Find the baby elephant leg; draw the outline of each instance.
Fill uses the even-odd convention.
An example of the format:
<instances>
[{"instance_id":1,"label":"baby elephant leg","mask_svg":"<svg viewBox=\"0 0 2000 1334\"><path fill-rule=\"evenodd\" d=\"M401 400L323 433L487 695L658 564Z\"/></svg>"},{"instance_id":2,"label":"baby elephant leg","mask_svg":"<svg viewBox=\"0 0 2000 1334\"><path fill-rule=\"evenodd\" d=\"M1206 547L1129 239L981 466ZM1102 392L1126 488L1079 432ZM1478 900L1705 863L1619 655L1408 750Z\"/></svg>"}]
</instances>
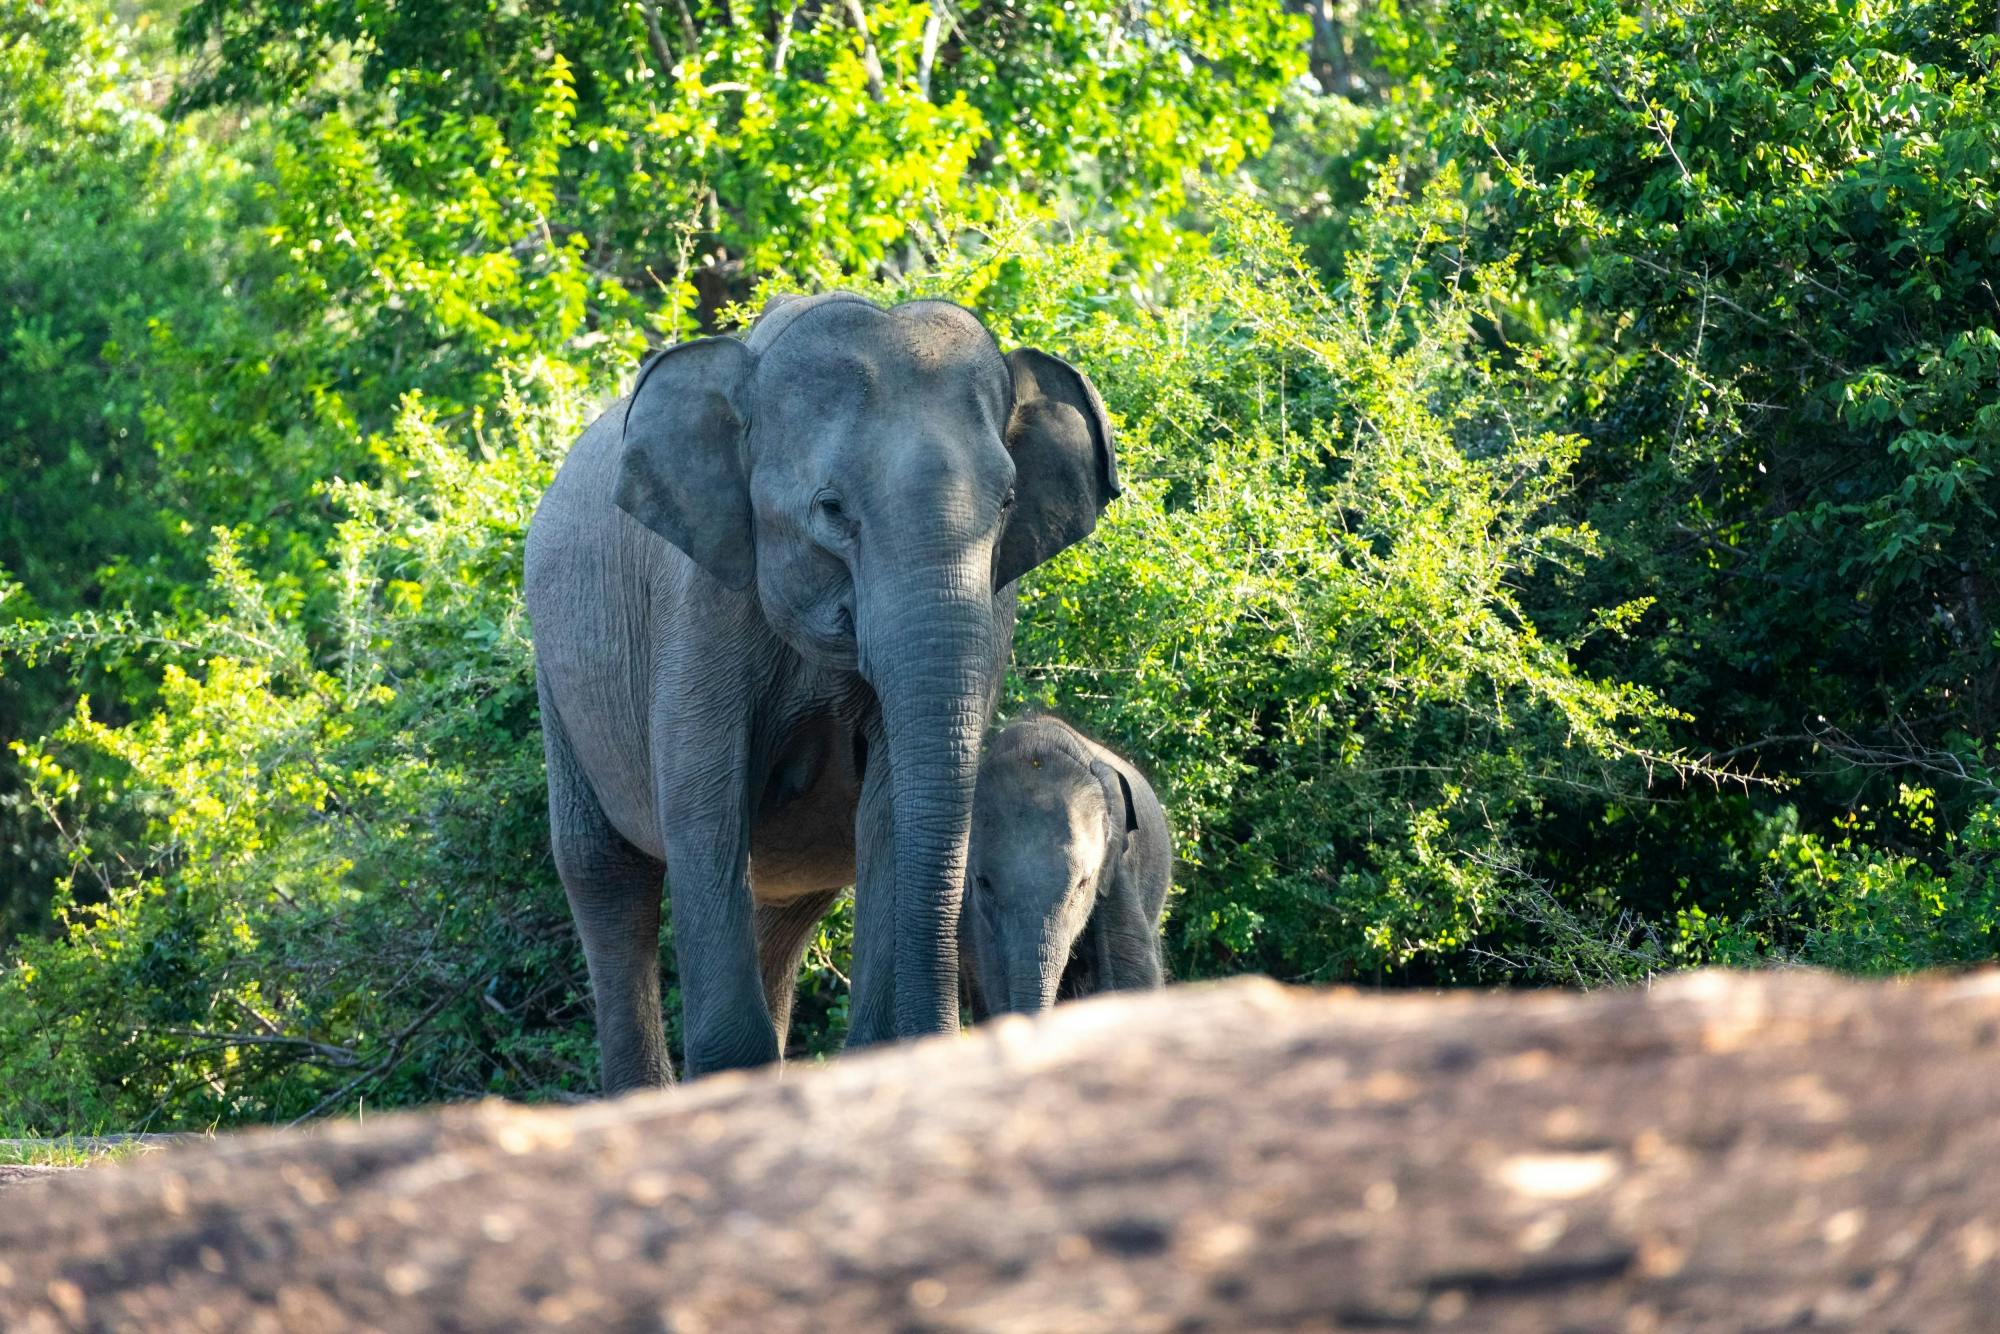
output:
<instances>
[{"instance_id":1,"label":"baby elephant leg","mask_svg":"<svg viewBox=\"0 0 2000 1334\"><path fill-rule=\"evenodd\" d=\"M842 891L836 889L812 893L781 903L756 906L754 920L762 982L780 1053L785 1052L799 969L806 949L818 925L836 903Z\"/></svg>"},{"instance_id":2,"label":"baby elephant leg","mask_svg":"<svg viewBox=\"0 0 2000 1334\"><path fill-rule=\"evenodd\" d=\"M1139 896L1122 884L1100 899L1086 929L1087 941L1079 952L1079 961L1088 960L1089 976L1085 985L1090 992L1157 988L1163 984L1162 948L1158 923Z\"/></svg>"}]
</instances>

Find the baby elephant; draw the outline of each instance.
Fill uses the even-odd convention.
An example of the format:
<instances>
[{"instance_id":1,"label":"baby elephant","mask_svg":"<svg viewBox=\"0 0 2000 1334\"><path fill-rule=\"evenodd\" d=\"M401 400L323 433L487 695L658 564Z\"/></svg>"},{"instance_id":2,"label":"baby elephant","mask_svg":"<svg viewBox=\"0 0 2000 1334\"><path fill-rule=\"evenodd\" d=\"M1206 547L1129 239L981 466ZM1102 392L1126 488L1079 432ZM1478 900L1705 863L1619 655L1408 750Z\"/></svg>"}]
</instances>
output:
<instances>
[{"instance_id":1,"label":"baby elephant","mask_svg":"<svg viewBox=\"0 0 2000 1334\"><path fill-rule=\"evenodd\" d=\"M1059 720L1040 716L1011 724L994 740L978 772L969 854L968 879L960 925L961 973L975 1020L1003 1011L1030 1013L1048 1009L1055 1001L1102 991L1156 987L1163 981L1159 924L1170 883L1172 854L1165 814L1151 786L1131 765Z\"/></svg>"}]
</instances>

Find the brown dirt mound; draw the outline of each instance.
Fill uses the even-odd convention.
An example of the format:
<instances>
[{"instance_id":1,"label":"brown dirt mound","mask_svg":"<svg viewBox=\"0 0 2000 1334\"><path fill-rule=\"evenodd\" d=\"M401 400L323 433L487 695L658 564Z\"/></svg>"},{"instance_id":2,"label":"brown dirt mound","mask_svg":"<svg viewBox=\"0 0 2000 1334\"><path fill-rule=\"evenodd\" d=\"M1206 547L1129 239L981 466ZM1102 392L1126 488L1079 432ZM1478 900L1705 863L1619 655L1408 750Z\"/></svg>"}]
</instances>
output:
<instances>
[{"instance_id":1,"label":"brown dirt mound","mask_svg":"<svg viewBox=\"0 0 2000 1334\"><path fill-rule=\"evenodd\" d=\"M1040 1022L1004 1021L968 1037L558 1111L476 1106L286 1133L249 1133L8 1189L0 1199L0 1327L138 1329L1012 1330L1395 1329L1643 1330L1816 1328L1938 1330L1988 1327L2000 1297L2000 972L1902 985L1843 983L1812 974L1700 975L1629 993L1377 997L1244 982L1068 1005Z\"/></svg>"}]
</instances>

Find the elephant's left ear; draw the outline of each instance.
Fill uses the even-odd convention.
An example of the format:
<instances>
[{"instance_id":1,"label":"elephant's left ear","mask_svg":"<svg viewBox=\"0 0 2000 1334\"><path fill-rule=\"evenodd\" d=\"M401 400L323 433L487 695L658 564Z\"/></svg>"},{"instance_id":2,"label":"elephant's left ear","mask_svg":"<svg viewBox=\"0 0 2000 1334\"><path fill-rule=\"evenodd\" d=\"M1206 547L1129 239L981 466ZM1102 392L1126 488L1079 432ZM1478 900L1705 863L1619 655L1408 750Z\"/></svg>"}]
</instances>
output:
<instances>
[{"instance_id":1,"label":"elephant's left ear","mask_svg":"<svg viewBox=\"0 0 2000 1334\"><path fill-rule=\"evenodd\" d=\"M1120 494L1111 426L1101 398L1087 378L1065 362L1039 350L1023 348L1007 355L1014 388L1015 407L1007 429L1007 444L1016 464L1016 501L1000 543L996 564L996 587L1008 584L1091 533L1102 510Z\"/></svg>"},{"instance_id":2,"label":"elephant's left ear","mask_svg":"<svg viewBox=\"0 0 2000 1334\"><path fill-rule=\"evenodd\" d=\"M1095 760L1091 766L1094 776L1098 779L1106 794L1107 812L1114 824L1112 836L1116 843L1119 857L1129 849L1131 838L1138 828L1136 805L1130 783L1123 772L1113 766Z\"/></svg>"}]
</instances>

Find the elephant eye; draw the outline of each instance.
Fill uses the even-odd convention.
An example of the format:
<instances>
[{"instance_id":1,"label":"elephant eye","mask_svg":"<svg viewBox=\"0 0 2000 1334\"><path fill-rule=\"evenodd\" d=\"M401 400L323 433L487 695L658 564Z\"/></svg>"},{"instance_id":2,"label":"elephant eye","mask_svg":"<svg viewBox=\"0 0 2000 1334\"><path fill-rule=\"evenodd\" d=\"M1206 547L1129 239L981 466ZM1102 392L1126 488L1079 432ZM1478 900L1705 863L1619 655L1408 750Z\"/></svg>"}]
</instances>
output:
<instances>
[{"instance_id":1,"label":"elephant eye","mask_svg":"<svg viewBox=\"0 0 2000 1334\"><path fill-rule=\"evenodd\" d=\"M1010 511L1015 505L1017 498L1017 491L1011 487L1004 497L1001 506L1001 512L1004 514Z\"/></svg>"},{"instance_id":2,"label":"elephant eye","mask_svg":"<svg viewBox=\"0 0 2000 1334\"><path fill-rule=\"evenodd\" d=\"M846 510L840 496L829 490L822 490L814 496L813 505L816 518L830 531L842 538L852 538L858 525Z\"/></svg>"}]
</instances>

